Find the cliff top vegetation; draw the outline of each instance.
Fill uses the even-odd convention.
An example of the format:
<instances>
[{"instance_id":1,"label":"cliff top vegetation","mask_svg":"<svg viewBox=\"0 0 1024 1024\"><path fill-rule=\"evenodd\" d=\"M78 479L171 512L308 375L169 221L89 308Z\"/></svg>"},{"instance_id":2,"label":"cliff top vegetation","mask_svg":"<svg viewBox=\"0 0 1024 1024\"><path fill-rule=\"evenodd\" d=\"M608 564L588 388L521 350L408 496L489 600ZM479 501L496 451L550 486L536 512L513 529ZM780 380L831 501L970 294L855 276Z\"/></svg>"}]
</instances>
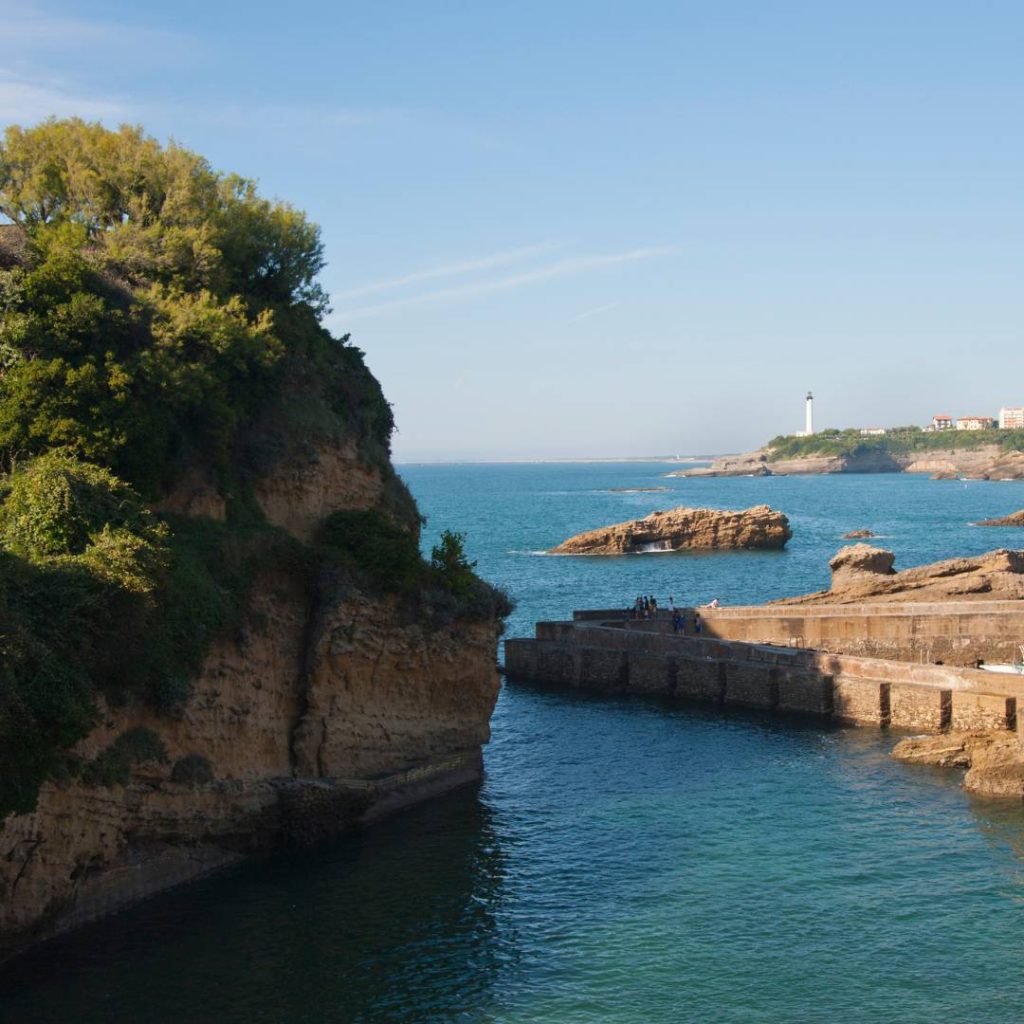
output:
<instances>
[{"instance_id":1,"label":"cliff top vegetation","mask_svg":"<svg viewBox=\"0 0 1024 1024\"><path fill-rule=\"evenodd\" d=\"M941 431L926 431L917 426L897 427L883 435L865 436L857 428L839 429L826 429L809 436L781 435L771 440L766 447L770 449L769 462L809 456L851 456L871 453L898 454L925 453L935 451L970 450L993 445L1005 451L1024 450L1024 431L1015 430Z\"/></svg>"}]
</instances>

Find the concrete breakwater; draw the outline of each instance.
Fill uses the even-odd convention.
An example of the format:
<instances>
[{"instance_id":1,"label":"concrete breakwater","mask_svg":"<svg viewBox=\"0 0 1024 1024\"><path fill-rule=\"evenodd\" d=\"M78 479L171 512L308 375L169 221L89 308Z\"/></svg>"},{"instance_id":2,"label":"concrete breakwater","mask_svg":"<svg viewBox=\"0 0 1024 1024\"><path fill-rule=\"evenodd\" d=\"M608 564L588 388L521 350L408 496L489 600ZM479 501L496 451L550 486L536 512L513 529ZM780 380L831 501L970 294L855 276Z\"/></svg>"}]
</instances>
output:
<instances>
[{"instance_id":1,"label":"concrete breakwater","mask_svg":"<svg viewBox=\"0 0 1024 1024\"><path fill-rule=\"evenodd\" d=\"M805 648L826 652L900 661L975 667L979 661L991 663L1012 662L1024 641L1024 600L952 601L927 602L916 601L835 605L770 605L699 609L703 622L702 636L717 639ZM638 621L627 619L621 610L588 610L573 612L577 623L627 625L631 629L672 635L672 628L668 617ZM692 635L695 609L686 609L687 635Z\"/></svg>"},{"instance_id":2,"label":"concrete breakwater","mask_svg":"<svg viewBox=\"0 0 1024 1024\"><path fill-rule=\"evenodd\" d=\"M869 657L840 650L811 649L801 644L829 619L823 608L772 617L785 624L786 640L765 643L714 635L730 630L765 633L756 608L708 611L703 636L674 634L668 620L634 621L618 613L578 612L573 621L537 623L535 638L505 641L505 669L507 677L613 692L690 698L718 704L826 717L842 723L927 732L1018 729L1018 700L1024 700L1024 676L997 674L960 665L925 663L919 658L929 622L944 643L983 660L1010 645L994 631L987 635L974 615L979 609L913 607L888 606L888 657ZM877 606L860 614L860 627L868 634L884 616ZM856 628L857 612L845 607L839 620L843 630ZM986 608L987 614L1006 615L1014 627L1024 610ZM955 622L980 631L952 637ZM853 647L862 641L850 636ZM832 646L843 646L835 636Z\"/></svg>"}]
</instances>

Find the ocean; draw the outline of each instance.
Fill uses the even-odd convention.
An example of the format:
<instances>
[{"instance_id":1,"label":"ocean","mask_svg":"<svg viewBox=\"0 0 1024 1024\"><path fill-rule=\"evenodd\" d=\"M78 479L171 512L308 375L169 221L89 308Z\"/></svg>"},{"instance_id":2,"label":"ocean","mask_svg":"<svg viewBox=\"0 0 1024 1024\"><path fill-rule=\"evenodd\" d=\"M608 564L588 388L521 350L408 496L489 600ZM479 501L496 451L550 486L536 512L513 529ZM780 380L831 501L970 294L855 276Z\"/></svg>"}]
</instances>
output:
<instances>
[{"instance_id":1,"label":"ocean","mask_svg":"<svg viewBox=\"0 0 1024 1024\"><path fill-rule=\"evenodd\" d=\"M0 972L0 1022L146 1022L150 1024L312 1024L449 1021L554 1024L617 1022L1004 1024L1021 1018L1024 990L1024 807L976 800L961 791L959 773L892 762L892 737L875 731L641 699L599 696L505 683L495 714L483 783L313 850L280 852L163 897L49 945ZM641 592L682 603L751 603L828 586L828 561L849 529L870 528L897 556L897 568L1023 543L1024 531L972 527L971 522L1024 508L1024 483L940 482L906 475L712 479L663 478L665 463L401 466L427 520L426 550L444 528L460 530L479 571L518 600L507 635L529 635L537 619L568 617L574 608L626 606ZM784 553L644 554L614 559L553 557L541 553L573 533L681 504L741 508L764 502L789 514L794 536Z\"/></svg>"}]
</instances>

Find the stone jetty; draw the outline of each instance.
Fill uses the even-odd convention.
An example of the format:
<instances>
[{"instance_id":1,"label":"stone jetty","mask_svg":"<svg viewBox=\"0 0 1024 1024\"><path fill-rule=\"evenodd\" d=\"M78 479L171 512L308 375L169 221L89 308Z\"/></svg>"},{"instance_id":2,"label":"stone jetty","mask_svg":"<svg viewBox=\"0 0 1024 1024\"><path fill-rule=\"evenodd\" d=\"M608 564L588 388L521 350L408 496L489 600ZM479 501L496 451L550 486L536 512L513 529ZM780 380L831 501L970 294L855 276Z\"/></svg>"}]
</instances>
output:
<instances>
[{"instance_id":1,"label":"stone jetty","mask_svg":"<svg viewBox=\"0 0 1024 1024\"><path fill-rule=\"evenodd\" d=\"M646 621L621 610L577 610L569 621L537 623L534 638L505 641L505 671L508 678L616 693L632 693L815 716L839 723L932 734L934 739L901 745L896 754L907 760L971 767L968 786L976 793L1024 798L1024 673L1015 671L1024 653L1024 602L1016 588L1023 580L1020 552L997 551L974 559L959 559L896 573L892 553L857 544L833 558L834 593L850 600L768 604L759 606L682 609L685 626L680 632L666 612ZM985 671L984 665L997 665L1001 671Z\"/></svg>"}]
</instances>

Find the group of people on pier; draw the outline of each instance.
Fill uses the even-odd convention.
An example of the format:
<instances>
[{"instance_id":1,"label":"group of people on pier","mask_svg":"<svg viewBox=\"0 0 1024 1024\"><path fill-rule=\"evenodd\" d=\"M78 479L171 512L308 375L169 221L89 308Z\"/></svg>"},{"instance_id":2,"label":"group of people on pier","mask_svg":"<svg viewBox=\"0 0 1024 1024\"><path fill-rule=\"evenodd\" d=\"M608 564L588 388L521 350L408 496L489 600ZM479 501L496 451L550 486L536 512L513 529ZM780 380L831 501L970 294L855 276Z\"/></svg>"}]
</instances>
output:
<instances>
[{"instance_id":1,"label":"group of people on pier","mask_svg":"<svg viewBox=\"0 0 1024 1024\"><path fill-rule=\"evenodd\" d=\"M692 619L688 619L686 610L676 607L673 596L669 594L667 608L672 624L674 633L686 633L689 624L694 635L702 635L703 623L699 610L694 610ZM639 620L653 619L657 617L659 607L657 598L653 595L638 595L632 606L626 609L627 616ZM716 597L702 607L710 609L716 609L721 607L721 601Z\"/></svg>"}]
</instances>

